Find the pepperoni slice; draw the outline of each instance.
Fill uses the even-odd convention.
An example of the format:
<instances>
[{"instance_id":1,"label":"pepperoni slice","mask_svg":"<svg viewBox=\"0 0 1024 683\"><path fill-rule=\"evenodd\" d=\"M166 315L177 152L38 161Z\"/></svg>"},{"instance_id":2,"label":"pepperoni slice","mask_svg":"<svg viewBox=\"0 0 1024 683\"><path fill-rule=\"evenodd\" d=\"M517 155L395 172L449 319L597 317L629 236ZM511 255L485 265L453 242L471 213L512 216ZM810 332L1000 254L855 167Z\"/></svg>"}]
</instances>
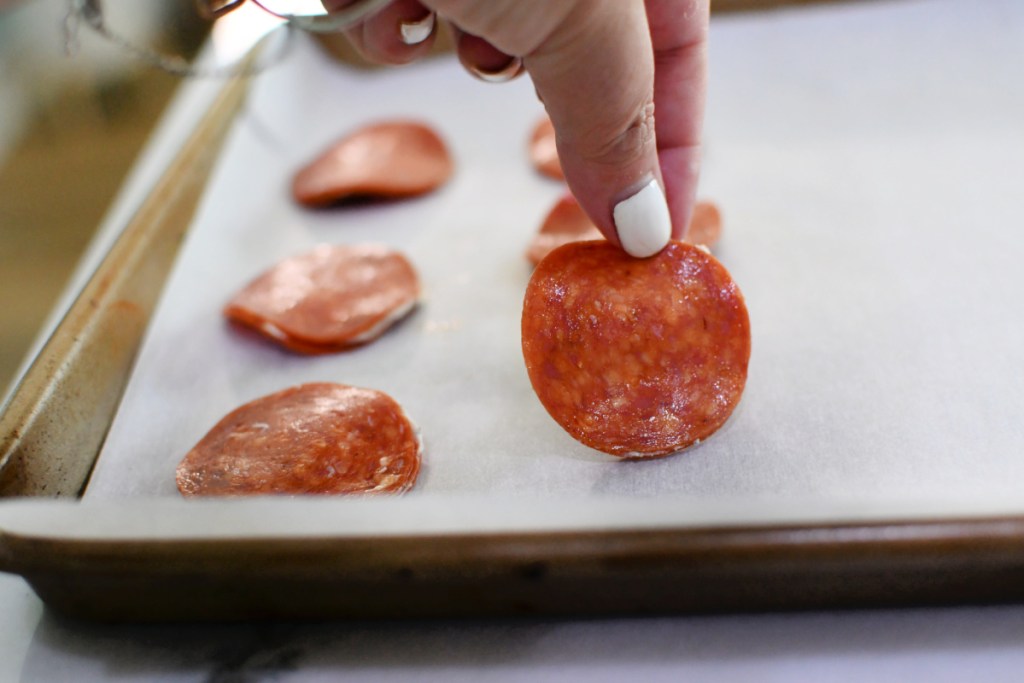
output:
<instances>
[{"instance_id":1,"label":"pepperoni slice","mask_svg":"<svg viewBox=\"0 0 1024 683\"><path fill-rule=\"evenodd\" d=\"M396 401L380 391L330 383L312 383L286 389L243 405L224 417L180 462L175 476L179 490L184 496L227 496L280 494L294 495L307 494L399 493L413 487L420 468L421 444L416 430Z\"/></svg>"},{"instance_id":2,"label":"pepperoni slice","mask_svg":"<svg viewBox=\"0 0 1024 683\"><path fill-rule=\"evenodd\" d=\"M526 251L526 257L533 265L537 265L546 255L558 247L571 242L603 239L603 235L585 214L575 198L567 192L558 201L546 217L538 232L534 236Z\"/></svg>"},{"instance_id":3,"label":"pepperoni slice","mask_svg":"<svg viewBox=\"0 0 1024 683\"><path fill-rule=\"evenodd\" d=\"M699 201L695 204L689 226L684 238L686 242L711 248L715 246L720 238L722 231L722 220L720 210L712 201Z\"/></svg>"},{"instance_id":4,"label":"pepperoni slice","mask_svg":"<svg viewBox=\"0 0 1024 683\"><path fill-rule=\"evenodd\" d=\"M573 196L568 193L562 196L549 213L527 248L526 257L535 266L549 253L558 247L572 242L603 239L603 235L586 215ZM697 201L684 242L703 245L709 248L716 243L721 233L721 215L716 205L709 201Z\"/></svg>"},{"instance_id":5,"label":"pepperoni slice","mask_svg":"<svg viewBox=\"0 0 1024 683\"><path fill-rule=\"evenodd\" d=\"M287 348L302 353L327 353L366 343L374 339L413 308L420 295L420 283L416 272L404 255L379 245L360 245L344 246L322 245L309 252L286 259L259 276L234 296L224 309L225 316L233 322L251 328Z\"/></svg>"},{"instance_id":6,"label":"pepperoni slice","mask_svg":"<svg viewBox=\"0 0 1024 683\"><path fill-rule=\"evenodd\" d=\"M293 195L299 203L313 207L325 206L354 198L396 198L420 195L442 186L453 174L453 162L445 144L438 134L424 124L408 121L391 121L368 126L352 133L338 142L295 175L292 187Z\"/></svg>"},{"instance_id":7,"label":"pepperoni slice","mask_svg":"<svg viewBox=\"0 0 1024 683\"><path fill-rule=\"evenodd\" d=\"M547 411L570 435L588 446L626 459L665 456L700 442L721 427L739 402L745 384L751 344L748 314L741 292L724 267L703 249L674 240L655 257L636 260L608 242L594 241L564 245L545 258L535 270L527 289L522 319L523 354L532 386Z\"/></svg>"},{"instance_id":8,"label":"pepperoni slice","mask_svg":"<svg viewBox=\"0 0 1024 683\"><path fill-rule=\"evenodd\" d=\"M554 127L549 118L545 116L536 124L531 136L529 146L529 153L532 164L541 174L557 180L565 180L558 155Z\"/></svg>"}]
</instances>

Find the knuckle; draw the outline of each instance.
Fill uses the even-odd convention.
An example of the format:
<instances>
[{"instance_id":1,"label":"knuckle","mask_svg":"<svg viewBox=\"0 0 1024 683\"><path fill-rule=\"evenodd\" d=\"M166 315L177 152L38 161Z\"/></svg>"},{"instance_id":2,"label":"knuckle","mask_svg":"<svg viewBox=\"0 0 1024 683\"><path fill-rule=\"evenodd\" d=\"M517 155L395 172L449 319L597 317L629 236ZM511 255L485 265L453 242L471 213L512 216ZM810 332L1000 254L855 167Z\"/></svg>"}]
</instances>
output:
<instances>
[{"instance_id":1,"label":"knuckle","mask_svg":"<svg viewBox=\"0 0 1024 683\"><path fill-rule=\"evenodd\" d=\"M623 126L611 129L610 134L590 133L583 138L579 147L581 157L590 162L610 166L625 166L641 160L653 146L655 139L654 103L647 100Z\"/></svg>"}]
</instances>

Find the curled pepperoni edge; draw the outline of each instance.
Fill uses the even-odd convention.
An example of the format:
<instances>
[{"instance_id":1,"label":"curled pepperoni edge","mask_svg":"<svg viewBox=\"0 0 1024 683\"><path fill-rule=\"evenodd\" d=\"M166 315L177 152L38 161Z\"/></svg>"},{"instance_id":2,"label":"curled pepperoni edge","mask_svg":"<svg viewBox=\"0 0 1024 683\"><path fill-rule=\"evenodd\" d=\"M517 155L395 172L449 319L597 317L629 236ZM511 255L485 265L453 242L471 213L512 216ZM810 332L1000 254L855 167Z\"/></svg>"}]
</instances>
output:
<instances>
[{"instance_id":1,"label":"curled pepperoni edge","mask_svg":"<svg viewBox=\"0 0 1024 683\"><path fill-rule=\"evenodd\" d=\"M401 260L402 265L409 271L415 284L408 297L399 305L373 318L368 318L364 325L354 329L343 337L334 338L305 334L277 323L273 316L238 303L238 298L249 288L287 261L306 256L312 252L307 252L284 259L261 273L235 294L223 308L222 313L229 322L240 328L249 330L270 341L290 351L306 355L321 355L349 350L366 345L375 340L412 313L419 305L422 295L422 285L415 267L402 253L389 249L387 255ZM337 249L372 247L380 245L321 245L316 248L329 247Z\"/></svg>"},{"instance_id":2,"label":"curled pepperoni edge","mask_svg":"<svg viewBox=\"0 0 1024 683\"><path fill-rule=\"evenodd\" d=\"M296 202L309 208L326 208L352 200L365 199L391 200L425 195L439 188L448 182L454 173L454 161L447 145L441 136L430 126L424 122L405 120L390 120L366 125L350 132L330 145L313 159L301 167L292 177L291 194ZM358 182L348 182L325 189L313 190L309 186L318 187L321 183L311 180L321 173L337 149L361 136L378 135L389 129L402 129L420 136L431 145L440 170L417 181L397 183L392 175L369 179L363 178ZM396 158L396 163L401 163L401 158Z\"/></svg>"}]
</instances>

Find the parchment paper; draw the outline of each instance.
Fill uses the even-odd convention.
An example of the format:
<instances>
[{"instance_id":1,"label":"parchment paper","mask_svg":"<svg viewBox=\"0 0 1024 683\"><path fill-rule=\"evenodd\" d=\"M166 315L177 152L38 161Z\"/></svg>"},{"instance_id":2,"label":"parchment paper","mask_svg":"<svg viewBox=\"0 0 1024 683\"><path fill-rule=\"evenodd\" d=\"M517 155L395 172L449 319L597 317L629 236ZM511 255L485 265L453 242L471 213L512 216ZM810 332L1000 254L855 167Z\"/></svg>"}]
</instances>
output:
<instances>
[{"instance_id":1,"label":"parchment paper","mask_svg":"<svg viewBox=\"0 0 1024 683\"><path fill-rule=\"evenodd\" d=\"M576 443L550 419L530 389L519 347L520 300L531 270L522 255L530 236L563 189L528 166L525 141L542 110L527 79L496 87L471 80L452 59L367 74L336 65L303 40L285 62L258 78L171 277L86 497L175 496L174 469L181 457L223 415L246 401L300 382L329 380L381 389L399 400L422 429L426 445L423 472L412 496L484 494L578 497L613 495L835 499L964 498L1014 495L1024 479L1024 312L1024 29L1019 2L933 0L863 4L717 20L712 25L705 161L700 193L722 207L726 229L717 253L747 296L754 341L746 394L730 422L708 441L684 454L651 462L621 462ZM226 326L219 309L234 291L276 260L323 243L368 242L391 244L405 251L422 273L427 298L415 314L373 344L348 353L314 358L296 356ZM447 138L459 171L449 186L426 198L375 206L309 212L291 203L288 188L293 171L346 131L391 116L427 120Z\"/></svg>"}]
</instances>

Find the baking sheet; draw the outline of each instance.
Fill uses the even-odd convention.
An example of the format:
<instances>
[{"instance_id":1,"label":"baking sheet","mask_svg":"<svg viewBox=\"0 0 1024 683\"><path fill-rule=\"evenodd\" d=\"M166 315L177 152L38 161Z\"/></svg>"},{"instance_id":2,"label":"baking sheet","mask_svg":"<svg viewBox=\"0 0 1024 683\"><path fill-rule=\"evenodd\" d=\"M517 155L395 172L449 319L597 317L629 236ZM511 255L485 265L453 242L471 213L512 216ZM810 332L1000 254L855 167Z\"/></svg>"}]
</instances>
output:
<instances>
[{"instance_id":1,"label":"baking sheet","mask_svg":"<svg viewBox=\"0 0 1024 683\"><path fill-rule=\"evenodd\" d=\"M329 380L383 389L401 402L423 431L427 451L414 497L490 494L566 499L606 495L778 500L800 497L813 518L816 499L1005 498L1017 493L1022 476L1024 319L1019 309L1024 212L1019 196L1024 170L1024 43L1021 5L1009 1L972 4L938 1L880 3L719 20L712 26L712 71L701 195L717 200L725 213L725 235L717 252L748 297L754 341L747 391L734 417L714 438L680 456L649 462L623 463L578 445L550 420L531 391L519 351L519 312L529 269L521 252L562 188L531 172L524 145L541 109L527 80L498 87L474 82L450 59L379 73L354 72L331 62L304 40L280 66L262 75L229 144L171 278L85 496L89 499L176 496L173 471L179 459L221 416L243 402L300 382ZM219 310L231 293L272 262L317 243L383 242L403 249L422 272L427 299L414 315L375 343L350 353L316 358L293 356L225 325ZM287 195L293 171L344 132L367 122L394 116L421 118L435 125L453 148L459 172L440 193L409 202L312 212L293 206Z\"/></svg>"}]
</instances>

